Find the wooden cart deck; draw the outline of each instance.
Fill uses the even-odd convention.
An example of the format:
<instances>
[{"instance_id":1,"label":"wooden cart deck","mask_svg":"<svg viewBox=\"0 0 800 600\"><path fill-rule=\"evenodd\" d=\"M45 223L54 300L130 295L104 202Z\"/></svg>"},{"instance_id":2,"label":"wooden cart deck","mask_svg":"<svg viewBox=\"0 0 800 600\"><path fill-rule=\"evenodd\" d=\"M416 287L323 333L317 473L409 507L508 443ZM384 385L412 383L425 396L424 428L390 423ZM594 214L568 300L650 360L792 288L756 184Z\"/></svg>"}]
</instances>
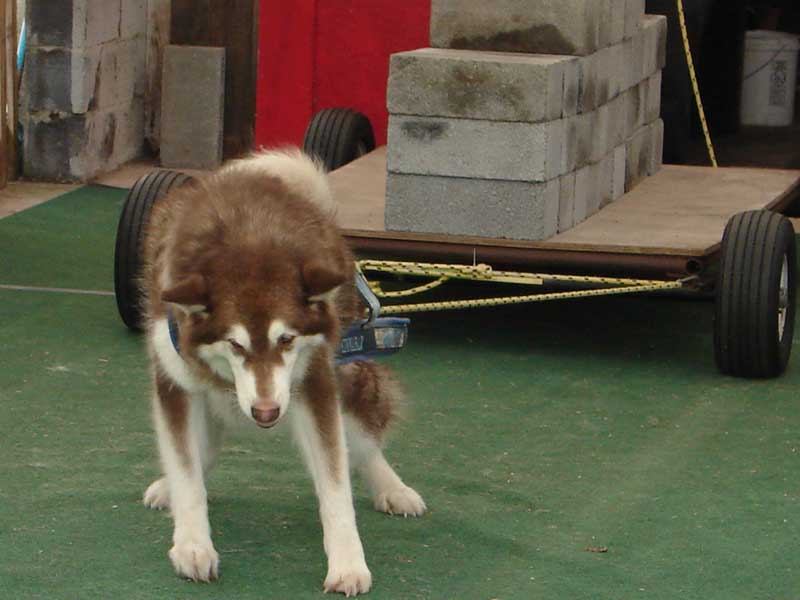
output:
<instances>
[{"instance_id":1,"label":"wooden cart deck","mask_svg":"<svg viewBox=\"0 0 800 600\"><path fill-rule=\"evenodd\" d=\"M331 180L339 209L338 220L346 236L356 249L416 257L475 259L506 264L553 265L588 264L616 266L623 270L690 272L702 269L703 263L717 252L726 223L735 213L756 209L781 209L800 194L800 171L741 168L718 168L666 165L658 174L645 180L620 199L565 233L538 242L437 234L428 234L388 231L384 227L386 172L386 148L382 147L331 173Z\"/></svg>"}]
</instances>

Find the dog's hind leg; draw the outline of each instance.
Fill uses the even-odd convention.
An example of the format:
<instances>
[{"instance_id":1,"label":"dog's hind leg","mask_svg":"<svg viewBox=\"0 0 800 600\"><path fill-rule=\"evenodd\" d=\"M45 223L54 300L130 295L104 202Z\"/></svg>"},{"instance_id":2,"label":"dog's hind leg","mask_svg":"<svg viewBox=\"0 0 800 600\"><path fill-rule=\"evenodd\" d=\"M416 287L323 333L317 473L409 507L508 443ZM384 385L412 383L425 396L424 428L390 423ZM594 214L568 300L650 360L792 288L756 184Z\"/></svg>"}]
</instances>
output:
<instances>
[{"instance_id":1,"label":"dog's hind leg","mask_svg":"<svg viewBox=\"0 0 800 600\"><path fill-rule=\"evenodd\" d=\"M219 558L210 538L210 527L208 519L206 491L203 474L203 456L208 446L207 413L202 399L193 397L159 372L156 376L156 390L154 406L154 418L160 454L168 490L168 500L174 521L173 545L169 552L169 556L175 569L178 574L193 580L208 581L217 577Z\"/></svg>"},{"instance_id":2,"label":"dog's hind leg","mask_svg":"<svg viewBox=\"0 0 800 600\"><path fill-rule=\"evenodd\" d=\"M352 465L366 480L371 490L375 509L382 512L406 516L420 516L426 511L426 505L420 495L412 488L406 485L385 459L382 449L382 443L387 430L395 416L402 398L402 392L387 368L372 362L358 362L341 367L338 371L341 395L345 411L345 423L348 448Z\"/></svg>"}]
</instances>

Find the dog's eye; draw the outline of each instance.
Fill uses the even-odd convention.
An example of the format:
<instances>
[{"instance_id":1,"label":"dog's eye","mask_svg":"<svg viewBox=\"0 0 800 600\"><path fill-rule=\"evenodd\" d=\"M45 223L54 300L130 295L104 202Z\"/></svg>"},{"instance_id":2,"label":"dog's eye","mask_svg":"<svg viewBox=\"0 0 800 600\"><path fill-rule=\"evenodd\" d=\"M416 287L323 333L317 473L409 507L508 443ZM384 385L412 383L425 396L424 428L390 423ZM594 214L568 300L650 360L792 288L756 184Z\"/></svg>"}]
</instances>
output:
<instances>
[{"instance_id":1,"label":"dog's eye","mask_svg":"<svg viewBox=\"0 0 800 600\"><path fill-rule=\"evenodd\" d=\"M226 341L232 346L234 350L241 352L245 351L245 348L238 342L234 339L230 338Z\"/></svg>"},{"instance_id":2,"label":"dog's eye","mask_svg":"<svg viewBox=\"0 0 800 600\"><path fill-rule=\"evenodd\" d=\"M296 336L289 334L284 334L280 335L277 341L278 347L284 350L290 348Z\"/></svg>"}]
</instances>

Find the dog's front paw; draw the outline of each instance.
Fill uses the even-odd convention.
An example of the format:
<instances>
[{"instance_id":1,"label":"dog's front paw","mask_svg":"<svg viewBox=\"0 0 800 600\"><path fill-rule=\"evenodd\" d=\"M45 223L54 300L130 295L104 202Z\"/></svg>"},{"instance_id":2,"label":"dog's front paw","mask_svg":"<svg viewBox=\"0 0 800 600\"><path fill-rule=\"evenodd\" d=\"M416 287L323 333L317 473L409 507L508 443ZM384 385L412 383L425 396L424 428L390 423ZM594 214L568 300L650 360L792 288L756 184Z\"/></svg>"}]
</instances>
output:
<instances>
[{"instance_id":1,"label":"dog's front paw","mask_svg":"<svg viewBox=\"0 0 800 600\"><path fill-rule=\"evenodd\" d=\"M421 516L426 511L427 507L424 501L418 493L410 487L406 486L402 486L376 494L374 501L374 505L376 510L393 515L414 516Z\"/></svg>"},{"instance_id":2,"label":"dog's front paw","mask_svg":"<svg viewBox=\"0 0 800 600\"><path fill-rule=\"evenodd\" d=\"M348 597L369 592L372 582L372 575L364 562L359 565L350 565L345 568L338 568L330 567L323 586L325 593L334 592L343 594Z\"/></svg>"},{"instance_id":3,"label":"dog's front paw","mask_svg":"<svg viewBox=\"0 0 800 600\"><path fill-rule=\"evenodd\" d=\"M153 509L162 509L169 508L169 490L166 478L162 477L151 484L144 493L143 502L146 507Z\"/></svg>"},{"instance_id":4,"label":"dog's front paw","mask_svg":"<svg viewBox=\"0 0 800 600\"><path fill-rule=\"evenodd\" d=\"M169 557L178 575L185 577L192 580L208 582L218 577L219 557L210 539L202 542L190 541L176 544L169 550Z\"/></svg>"}]
</instances>

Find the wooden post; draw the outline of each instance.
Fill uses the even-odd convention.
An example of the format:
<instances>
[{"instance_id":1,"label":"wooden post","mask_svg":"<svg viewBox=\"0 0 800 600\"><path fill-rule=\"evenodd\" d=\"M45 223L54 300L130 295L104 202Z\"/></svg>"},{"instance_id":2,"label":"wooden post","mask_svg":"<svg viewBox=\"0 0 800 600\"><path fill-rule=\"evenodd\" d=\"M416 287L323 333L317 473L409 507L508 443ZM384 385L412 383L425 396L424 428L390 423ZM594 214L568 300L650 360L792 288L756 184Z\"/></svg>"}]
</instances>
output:
<instances>
[{"instance_id":1,"label":"wooden post","mask_svg":"<svg viewBox=\"0 0 800 600\"><path fill-rule=\"evenodd\" d=\"M8 104L9 100L7 92L8 66L8 46L7 7L15 0L0 0L0 22L2 39L0 45L0 188L5 188L8 182L9 169L8 132Z\"/></svg>"},{"instance_id":2,"label":"wooden post","mask_svg":"<svg viewBox=\"0 0 800 600\"><path fill-rule=\"evenodd\" d=\"M18 115L17 104L18 100L17 69L17 30L16 26L17 16L17 0L7 0L8 4L6 11L6 37L7 41L6 48L6 63L7 67L5 81L7 101L6 105L7 113L6 128L7 168L7 180L14 180L17 176L17 127Z\"/></svg>"}]
</instances>

